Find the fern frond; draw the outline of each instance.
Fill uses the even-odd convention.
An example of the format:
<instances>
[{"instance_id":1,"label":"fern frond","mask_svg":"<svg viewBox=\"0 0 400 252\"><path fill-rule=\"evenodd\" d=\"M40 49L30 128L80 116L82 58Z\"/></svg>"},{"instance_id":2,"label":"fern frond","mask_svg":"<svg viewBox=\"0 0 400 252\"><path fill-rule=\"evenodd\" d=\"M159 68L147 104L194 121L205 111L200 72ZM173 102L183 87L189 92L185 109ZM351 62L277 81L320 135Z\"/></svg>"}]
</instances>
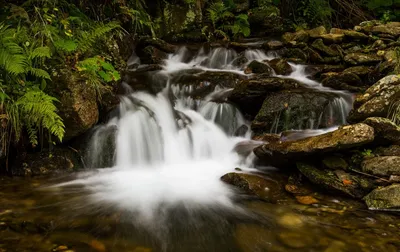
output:
<instances>
[{"instance_id":1,"label":"fern frond","mask_svg":"<svg viewBox=\"0 0 400 252\"><path fill-rule=\"evenodd\" d=\"M38 143L37 129L35 129L32 125L28 123L26 126L27 131L30 142L33 145L31 146L36 146Z\"/></svg>"},{"instance_id":2,"label":"fern frond","mask_svg":"<svg viewBox=\"0 0 400 252\"><path fill-rule=\"evenodd\" d=\"M38 47L34 49L32 53L28 56L28 59L43 58L50 58L51 56L51 51L49 47L45 46L43 47Z\"/></svg>"},{"instance_id":3,"label":"fern frond","mask_svg":"<svg viewBox=\"0 0 400 252\"><path fill-rule=\"evenodd\" d=\"M78 45L74 40L64 39L58 39L53 42L55 43L53 43L56 49L69 53L74 51L77 50L78 46Z\"/></svg>"},{"instance_id":4,"label":"fern frond","mask_svg":"<svg viewBox=\"0 0 400 252\"><path fill-rule=\"evenodd\" d=\"M84 52L91 48L96 42L98 39L104 36L108 33L116 29L120 29L120 25L116 22L110 22L106 24L101 24L96 27L90 31L85 31L81 33L79 38L78 41L78 49L82 52Z\"/></svg>"},{"instance_id":5,"label":"fern frond","mask_svg":"<svg viewBox=\"0 0 400 252\"><path fill-rule=\"evenodd\" d=\"M36 68L29 68L29 73L31 73L34 77L39 78L51 80L51 78L48 72L42 69Z\"/></svg>"}]
</instances>

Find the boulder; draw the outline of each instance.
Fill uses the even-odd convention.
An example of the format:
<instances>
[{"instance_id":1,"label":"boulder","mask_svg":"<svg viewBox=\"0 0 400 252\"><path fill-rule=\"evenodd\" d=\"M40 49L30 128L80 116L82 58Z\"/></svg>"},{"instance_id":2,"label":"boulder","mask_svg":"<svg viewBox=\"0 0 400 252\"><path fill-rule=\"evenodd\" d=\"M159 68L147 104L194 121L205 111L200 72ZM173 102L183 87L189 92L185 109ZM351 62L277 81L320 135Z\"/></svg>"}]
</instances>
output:
<instances>
[{"instance_id":1,"label":"boulder","mask_svg":"<svg viewBox=\"0 0 400 252\"><path fill-rule=\"evenodd\" d=\"M395 184L386 187L380 188L374 190L364 198L365 201L367 205L370 210L393 210L397 211L400 210L400 184Z\"/></svg>"},{"instance_id":2,"label":"boulder","mask_svg":"<svg viewBox=\"0 0 400 252\"><path fill-rule=\"evenodd\" d=\"M349 53L344 57L344 61L349 64L354 65L370 65L380 63L378 62L382 61L382 57L375 54L354 53Z\"/></svg>"},{"instance_id":3,"label":"boulder","mask_svg":"<svg viewBox=\"0 0 400 252\"><path fill-rule=\"evenodd\" d=\"M59 73L55 76L53 76L53 83L55 83L55 87L53 91L60 102L58 104L59 114L62 118L65 126L65 130L64 141L67 141L84 133L93 127L98 122L99 116L99 108L97 102L97 94L95 88L89 83L82 79L75 73L68 69L61 69Z\"/></svg>"},{"instance_id":4,"label":"boulder","mask_svg":"<svg viewBox=\"0 0 400 252\"><path fill-rule=\"evenodd\" d=\"M313 29L308 30L306 31L309 35L310 37L316 39L314 38L318 38L322 35L326 35L327 33L327 31L325 27L324 26L321 26L317 27Z\"/></svg>"},{"instance_id":5,"label":"boulder","mask_svg":"<svg viewBox=\"0 0 400 252\"><path fill-rule=\"evenodd\" d=\"M382 157L378 157L370 158L364 161L363 161L361 166L363 172L379 176L383 176L388 177L392 175L400 175L400 156L384 156Z\"/></svg>"},{"instance_id":6,"label":"boulder","mask_svg":"<svg viewBox=\"0 0 400 252\"><path fill-rule=\"evenodd\" d=\"M390 120L386 118L376 117L370 117L372 118L368 118L363 122L366 124L374 128L376 139L381 140L388 141L394 143L400 143L400 127Z\"/></svg>"},{"instance_id":7,"label":"boulder","mask_svg":"<svg viewBox=\"0 0 400 252\"><path fill-rule=\"evenodd\" d=\"M264 43L262 47L266 50L277 50L283 48L284 44L280 41L274 40L270 41L269 41L265 43Z\"/></svg>"},{"instance_id":8,"label":"boulder","mask_svg":"<svg viewBox=\"0 0 400 252\"><path fill-rule=\"evenodd\" d=\"M392 145L388 147L380 147L375 150L374 154L378 156L400 156L400 145Z\"/></svg>"},{"instance_id":9,"label":"boulder","mask_svg":"<svg viewBox=\"0 0 400 252\"><path fill-rule=\"evenodd\" d=\"M348 120L354 122L358 122L364 120L369 117L386 117L392 104L400 99L400 77L395 75L390 75L385 77L367 89L364 95L358 96L354 104L354 108L351 112Z\"/></svg>"},{"instance_id":10,"label":"boulder","mask_svg":"<svg viewBox=\"0 0 400 252\"><path fill-rule=\"evenodd\" d=\"M322 39L317 39L311 44L311 48L312 47L320 52L326 56L331 56L333 57L338 56L340 55L339 51L331 47L325 45Z\"/></svg>"},{"instance_id":11,"label":"boulder","mask_svg":"<svg viewBox=\"0 0 400 252\"><path fill-rule=\"evenodd\" d=\"M287 32L282 36L282 40L286 43L288 43L292 41L301 42L308 42L309 38L309 33L303 30L301 30L294 33L291 33Z\"/></svg>"},{"instance_id":12,"label":"boulder","mask_svg":"<svg viewBox=\"0 0 400 252\"><path fill-rule=\"evenodd\" d=\"M255 134L276 133L286 130L297 129L307 129L320 126L323 127L326 125L314 125L319 121L328 105L337 97L334 94L315 91L307 89L292 90L283 91L276 93L270 93L265 99L261 108L252 124L252 129Z\"/></svg>"},{"instance_id":13,"label":"boulder","mask_svg":"<svg viewBox=\"0 0 400 252\"><path fill-rule=\"evenodd\" d=\"M373 72L374 70L374 68L373 67L365 66L353 66L355 67L350 67L344 70L343 73L350 74L354 74L360 77L361 78L363 78L367 76Z\"/></svg>"},{"instance_id":14,"label":"boulder","mask_svg":"<svg viewBox=\"0 0 400 252\"><path fill-rule=\"evenodd\" d=\"M340 150L345 150L360 146L373 142L374 138L374 129L366 124L360 123L359 124L344 126L334 131L324 134L307 138L294 141L282 142L273 142L257 147L254 151L255 155L264 163L273 165L275 164L280 165L294 162L297 160L307 159L311 156L318 156L324 153L336 152Z\"/></svg>"},{"instance_id":15,"label":"boulder","mask_svg":"<svg viewBox=\"0 0 400 252\"><path fill-rule=\"evenodd\" d=\"M143 49L143 50L137 53L140 59L142 64L161 64L168 56L168 54L160 50L153 46L148 46L144 48Z\"/></svg>"},{"instance_id":16,"label":"boulder","mask_svg":"<svg viewBox=\"0 0 400 252\"><path fill-rule=\"evenodd\" d=\"M274 70L277 75L290 75L293 71L292 67L289 64L285 59L281 59L278 58L268 61L268 63Z\"/></svg>"},{"instance_id":17,"label":"boulder","mask_svg":"<svg viewBox=\"0 0 400 252\"><path fill-rule=\"evenodd\" d=\"M313 183L324 188L329 191L338 192L351 197L360 199L362 198L375 188L375 186L372 180L341 171L321 170L311 165L304 163L297 163L297 167L302 174L309 180Z\"/></svg>"},{"instance_id":18,"label":"boulder","mask_svg":"<svg viewBox=\"0 0 400 252\"><path fill-rule=\"evenodd\" d=\"M309 47L308 47L303 50L308 54L309 61L312 63L317 64L323 64L325 61L325 59L315 50Z\"/></svg>"},{"instance_id":19,"label":"boulder","mask_svg":"<svg viewBox=\"0 0 400 252\"><path fill-rule=\"evenodd\" d=\"M346 68L342 65L310 65L306 67L306 73L312 77L316 78L320 78L322 74L330 72L341 72Z\"/></svg>"},{"instance_id":20,"label":"boulder","mask_svg":"<svg viewBox=\"0 0 400 252\"><path fill-rule=\"evenodd\" d=\"M235 186L249 194L255 195L261 198L265 199L269 198L273 195L282 191L283 191L281 187L274 181L255 174L235 173L228 173L221 177L221 180L228 184Z\"/></svg>"},{"instance_id":21,"label":"boulder","mask_svg":"<svg viewBox=\"0 0 400 252\"><path fill-rule=\"evenodd\" d=\"M338 44L342 43L343 40L345 36L344 34L323 34L325 35L321 35L318 37L322 39L324 43L329 44Z\"/></svg>"},{"instance_id":22,"label":"boulder","mask_svg":"<svg viewBox=\"0 0 400 252\"><path fill-rule=\"evenodd\" d=\"M346 160L340 157L334 156L327 156L329 157L325 157L322 161L323 166L331 170L347 170L349 166L349 165L346 161Z\"/></svg>"},{"instance_id":23,"label":"boulder","mask_svg":"<svg viewBox=\"0 0 400 252\"><path fill-rule=\"evenodd\" d=\"M271 76L273 72L272 68L268 65L258 61L254 60L247 66L248 72L260 74L266 74L267 76Z\"/></svg>"},{"instance_id":24,"label":"boulder","mask_svg":"<svg viewBox=\"0 0 400 252\"><path fill-rule=\"evenodd\" d=\"M390 22L386 24L377 25L372 27L370 31L375 34L387 34L396 37L396 38L400 36L400 22Z\"/></svg>"},{"instance_id":25,"label":"boulder","mask_svg":"<svg viewBox=\"0 0 400 252\"><path fill-rule=\"evenodd\" d=\"M330 87L339 90L348 90L354 92L366 91L366 87L363 88L363 83L361 79L356 75L352 73L328 73L324 75L327 77L323 79L322 84L322 85L326 87Z\"/></svg>"},{"instance_id":26,"label":"boulder","mask_svg":"<svg viewBox=\"0 0 400 252\"><path fill-rule=\"evenodd\" d=\"M241 81L235 85L232 93L229 98L229 100L237 104L242 111L251 115L255 116L261 107L265 98L269 93L287 89L294 89L298 88L302 86L299 82L291 79L286 79L274 77L268 77L260 79L245 80Z\"/></svg>"},{"instance_id":27,"label":"boulder","mask_svg":"<svg viewBox=\"0 0 400 252\"><path fill-rule=\"evenodd\" d=\"M354 40L368 40L369 38L366 34L352 30L345 30L337 28L332 28L330 31L331 34L344 34L346 38L351 41Z\"/></svg>"},{"instance_id":28,"label":"boulder","mask_svg":"<svg viewBox=\"0 0 400 252\"><path fill-rule=\"evenodd\" d=\"M308 57L307 53L305 53L302 49L298 48L290 48L286 50L285 50L283 54L283 57L291 59L291 60L294 59L294 61L299 62L305 63L308 61Z\"/></svg>"}]
</instances>

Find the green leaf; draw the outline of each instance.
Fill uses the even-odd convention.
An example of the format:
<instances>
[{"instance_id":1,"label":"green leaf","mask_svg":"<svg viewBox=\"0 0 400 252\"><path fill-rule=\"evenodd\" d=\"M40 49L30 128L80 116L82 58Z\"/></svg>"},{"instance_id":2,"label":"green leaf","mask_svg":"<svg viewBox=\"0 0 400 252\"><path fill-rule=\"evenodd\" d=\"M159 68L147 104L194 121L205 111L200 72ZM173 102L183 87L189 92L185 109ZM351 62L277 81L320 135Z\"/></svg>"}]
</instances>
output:
<instances>
[{"instance_id":1,"label":"green leaf","mask_svg":"<svg viewBox=\"0 0 400 252\"><path fill-rule=\"evenodd\" d=\"M64 39L61 39L54 41L54 45L56 48L56 49L69 53L74 51L77 50L78 46L78 44L73 40Z\"/></svg>"},{"instance_id":2,"label":"green leaf","mask_svg":"<svg viewBox=\"0 0 400 252\"><path fill-rule=\"evenodd\" d=\"M35 48L31 54L30 54L28 58L30 59L41 58L50 58L51 56L51 52L49 47L45 46L43 47L39 47Z\"/></svg>"}]
</instances>

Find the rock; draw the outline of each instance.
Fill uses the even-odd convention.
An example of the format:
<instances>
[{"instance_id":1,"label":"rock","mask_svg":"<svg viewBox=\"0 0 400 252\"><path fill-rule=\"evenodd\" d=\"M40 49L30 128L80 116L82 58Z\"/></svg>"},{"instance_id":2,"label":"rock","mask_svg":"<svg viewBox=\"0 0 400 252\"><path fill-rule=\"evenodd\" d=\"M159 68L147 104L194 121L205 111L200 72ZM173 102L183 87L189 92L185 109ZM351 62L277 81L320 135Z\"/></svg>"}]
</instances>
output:
<instances>
[{"instance_id":1,"label":"rock","mask_svg":"<svg viewBox=\"0 0 400 252\"><path fill-rule=\"evenodd\" d=\"M400 156L386 156L382 157L376 157L368 159L362 162L362 171L371 174L379 176L383 176L388 177L392 175L400 175Z\"/></svg>"},{"instance_id":2,"label":"rock","mask_svg":"<svg viewBox=\"0 0 400 252\"><path fill-rule=\"evenodd\" d=\"M325 45L322 39L317 39L311 44L311 48L312 47L322 53L327 56L333 56L331 57L338 56L339 56L339 52L336 50L330 47Z\"/></svg>"},{"instance_id":3,"label":"rock","mask_svg":"<svg viewBox=\"0 0 400 252\"><path fill-rule=\"evenodd\" d=\"M367 90L364 95L358 96L354 104L354 108L351 112L348 119L350 121L355 122L364 120L369 117L386 117L388 114L390 106L400 98L400 77L395 75L390 75L385 77L379 81L369 88Z\"/></svg>"},{"instance_id":4,"label":"rock","mask_svg":"<svg viewBox=\"0 0 400 252\"><path fill-rule=\"evenodd\" d=\"M283 44L281 41L273 40L271 41L269 41L263 44L263 48L266 50L277 50L283 48L284 45Z\"/></svg>"},{"instance_id":5,"label":"rock","mask_svg":"<svg viewBox=\"0 0 400 252\"><path fill-rule=\"evenodd\" d=\"M389 23L381 25L373 26L371 30L372 33L377 34L388 34L395 37L399 37L400 35L400 22L389 22Z\"/></svg>"},{"instance_id":6,"label":"rock","mask_svg":"<svg viewBox=\"0 0 400 252\"><path fill-rule=\"evenodd\" d=\"M136 49L137 51L141 51L142 48L146 48L147 46L151 46L165 53L175 53L178 48L177 46L170 44L160 39L151 37L142 37L139 42Z\"/></svg>"},{"instance_id":7,"label":"rock","mask_svg":"<svg viewBox=\"0 0 400 252\"><path fill-rule=\"evenodd\" d=\"M62 118L65 126L65 130L64 141L67 141L84 133L93 127L98 122L99 116L99 108L97 102L97 96L95 88L89 83L85 82L69 69L61 69L59 74L53 77L53 83L55 83L54 91L60 102L57 104L59 109L59 114Z\"/></svg>"},{"instance_id":8,"label":"rock","mask_svg":"<svg viewBox=\"0 0 400 252\"><path fill-rule=\"evenodd\" d=\"M290 66L286 60L277 58L276 59L270 60L268 63L274 70L277 75L290 75L293 71L292 67Z\"/></svg>"},{"instance_id":9,"label":"rock","mask_svg":"<svg viewBox=\"0 0 400 252\"><path fill-rule=\"evenodd\" d=\"M161 64L168 56L168 54L160 50L153 46L148 46L144 48L142 49L144 50L137 52L137 54L140 59L142 64Z\"/></svg>"},{"instance_id":10,"label":"rock","mask_svg":"<svg viewBox=\"0 0 400 252\"><path fill-rule=\"evenodd\" d=\"M304 222L301 217L301 216L298 215L293 213L287 213L280 217L279 217L277 221L279 225L285 228L291 229L295 228L299 228L303 226L304 226Z\"/></svg>"},{"instance_id":11,"label":"rock","mask_svg":"<svg viewBox=\"0 0 400 252\"><path fill-rule=\"evenodd\" d=\"M244 80L236 84L232 93L229 100L237 104L242 111L255 116L261 107L265 98L269 93L287 89L295 89L301 87L300 83L294 80L290 79L285 79L274 77L270 77L257 80Z\"/></svg>"},{"instance_id":12,"label":"rock","mask_svg":"<svg viewBox=\"0 0 400 252\"><path fill-rule=\"evenodd\" d=\"M277 93L271 93L267 95L261 108L252 124L252 129L255 134L272 133L278 133L287 130L303 128L310 128L314 122L317 122L327 107L336 97L336 95L307 89L303 90L299 89L297 90L284 91ZM324 126L326 125L314 125L314 127ZM320 123L324 123L322 119Z\"/></svg>"},{"instance_id":13,"label":"rock","mask_svg":"<svg viewBox=\"0 0 400 252\"><path fill-rule=\"evenodd\" d=\"M365 65L376 64L383 60L382 59L380 56L374 54L354 53L349 53L351 54L347 54L344 58L344 61L349 64L354 65Z\"/></svg>"},{"instance_id":14,"label":"rock","mask_svg":"<svg viewBox=\"0 0 400 252\"><path fill-rule=\"evenodd\" d=\"M315 204L319 202L318 200L311 196L297 196L295 197L297 201L301 204L306 205L311 205Z\"/></svg>"},{"instance_id":15,"label":"rock","mask_svg":"<svg viewBox=\"0 0 400 252\"><path fill-rule=\"evenodd\" d=\"M338 44L342 42L345 36L344 34L323 34L325 35L321 35L318 37L322 39L324 43L331 44Z\"/></svg>"},{"instance_id":16,"label":"rock","mask_svg":"<svg viewBox=\"0 0 400 252\"><path fill-rule=\"evenodd\" d=\"M329 157L325 157L322 161L323 166L329 169L334 170L347 170L349 166L347 162L342 158L334 156L327 156Z\"/></svg>"},{"instance_id":17,"label":"rock","mask_svg":"<svg viewBox=\"0 0 400 252\"><path fill-rule=\"evenodd\" d=\"M297 163L297 167L302 174L306 177L313 183L322 187L330 191L339 192L351 197L359 199L363 197L375 187L375 186L371 180L346 173L342 171L339 173L333 171L325 170L320 170L310 165L303 163Z\"/></svg>"},{"instance_id":18,"label":"rock","mask_svg":"<svg viewBox=\"0 0 400 252\"><path fill-rule=\"evenodd\" d=\"M271 67L266 64L263 63L255 60L253 60L247 67L250 71L252 73L262 74L266 74L267 76L271 76L273 71Z\"/></svg>"},{"instance_id":19,"label":"rock","mask_svg":"<svg viewBox=\"0 0 400 252\"><path fill-rule=\"evenodd\" d=\"M276 183L270 180L268 180L260 176L252 174L236 173L228 173L221 177L221 180L227 183L239 188L243 190L247 193L255 195L261 198L270 198L272 191L276 191Z\"/></svg>"},{"instance_id":20,"label":"rock","mask_svg":"<svg viewBox=\"0 0 400 252\"><path fill-rule=\"evenodd\" d=\"M363 122L366 124L374 128L375 134L377 139L385 140L394 143L400 143L400 126L398 126L387 118L375 117L370 117L372 118L368 118Z\"/></svg>"},{"instance_id":21,"label":"rock","mask_svg":"<svg viewBox=\"0 0 400 252\"><path fill-rule=\"evenodd\" d=\"M306 69L306 73L311 76L315 78L320 78L321 74L329 72L340 72L344 70L345 68L344 66L340 65L308 65Z\"/></svg>"},{"instance_id":22,"label":"rock","mask_svg":"<svg viewBox=\"0 0 400 252\"><path fill-rule=\"evenodd\" d=\"M323 79L322 84L322 85L326 87L330 87L339 90L347 90L357 92L363 91L367 88L362 88L363 84L362 80L356 75L352 73L332 73L327 76L327 77Z\"/></svg>"},{"instance_id":23,"label":"rock","mask_svg":"<svg viewBox=\"0 0 400 252\"><path fill-rule=\"evenodd\" d=\"M376 189L366 196L364 199L367 205L370 210L400 210L400 184L395 184L393 185Z\"/></svg>"},{"instance_id":24,"label":"rock","mask_svg":"<svg viewBox=\"0 0 400 252\"><path fill-rule=\"evenodd\" d=\"M289 142L272 142L256 148L254 152L259 159L264 163L274 165L274 164L279 165L296 162L298 160L306 159L313 155L320 155L323 153L336 152L340 150L350 149L355 147L364 145L370 143L374 140L374 129L366 124L361 123L359 124L344 126L335 131L330 132L325 134Z\"/></svg>"},{"instance_id":25,"label":"rock","mask_svg":"<svg viewBox=\"0 0 400 252\"><path fill-rule=\"evenodd\" d=\"M369 38L368 36L363 33L352 30L344 30L336 28L332 28L330 31L331 34L344 34L346 38L347 38L351 41L352 40L368 40Z\"/></svg>"},{"instance_id":26,"label":"rock","mask_svg":"<svg viewBox=\"0 0 400 252\"><path fill-rule=\"evenodd\" d=\"M19 157L14 165L13 169L13 175L18 176L33 176L50 175L68 173L72 172L77 169L82 168L81 158L78 152L76 152L69 148L56 147L53 151L49 152L30 153L26 155Z\"/></svg>"},{"instance_id":27,"label":"rock","mask_svg":"<svg viewBox=\"0 0 400 252\"><path fill-rule=\"evenodd\" d=\"M300 62L302 62L304 63L308 61L308 56L304 51L299 48L290 48L285 51L284 52L283 57L291 59L299 59L296 61Z\"/></svg>"},{"instance_id":28,"label":"rock","mask_svg":"<svg viewBox=\"0 0 400 252\"><path fill-rule=\"evenodd\" d=\"M303 42L307 43L309 39L309 33L303 30L301 30L294 33L288 33L290 32L285 33L282 37L282 39L285 43L289 43L290 41Z\"/></svg>"},{"instance_id":29,"label":"rock","mask_svg":"<svg viewBox=\"0 0 400 252\"><path fill-rule=\"evenodd\" d=\"M317 51L312 49L312 48L307 47L307 48L303 50L308 54L308 57L311 63L320 64L325 62L325 60Z\"/></svg>"},{"instance_id":30,"label":"rock","mask_svg":"<svg viewBox=\"0 0 400 252\"><path fill-rule=\"evenodd\" d=\"M316 39L314 38L318 38L322 35L328 34L327 33L327 31L325 27L324 26L321 26L317 27L313 29L308 30L306 31L309 35L310 37Z\"/></svg>"},{"instance_id":31,"label":"rock","mask_svg":"<svg viewBox=\"0 0 400 252\"><path fill-rule=\"evenodd\" d=\"M378 156L400 156L400 146L398 145L392 145L388 147L380 147L375 150L374 154Z\"/></svg>"},{"instance_id":32,"label":"rock","mask_svg":"<svg viewBox=\"0 0 400 252\"><path fill-rule=\"evenodd\" d=\"M353 66L355 67L350 67L344 70L343 73L350 74L354 74L360 77L361 78L365 77L370 74L374 71L373 67L365 66Z\"/></svg>"},{"instance_id":33,"label":"rock","mask_svg":"<svg viewBox=\"0 0 400 252\"><path fill-rule=\"evenodd\" d=\"M240 53L237 58L233 60L231 64L234 66L239 67L241 67L245 65L248 61L249 60L245 57L244 53Z\"/></svg>"}]
</instances>

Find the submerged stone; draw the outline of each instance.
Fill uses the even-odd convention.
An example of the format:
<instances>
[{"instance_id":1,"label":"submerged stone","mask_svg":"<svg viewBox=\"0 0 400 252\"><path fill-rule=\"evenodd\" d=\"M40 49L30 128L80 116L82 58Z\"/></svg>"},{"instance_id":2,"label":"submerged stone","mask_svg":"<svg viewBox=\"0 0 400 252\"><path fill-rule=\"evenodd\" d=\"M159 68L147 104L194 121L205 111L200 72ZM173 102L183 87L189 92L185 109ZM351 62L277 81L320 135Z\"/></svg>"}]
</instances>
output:
<instances>
[{"instance_id":1,"label":"submerged stone","mask_svg":"<svg viewBox=\"0 0 400 252\"><path fill-rule=\"evenodd\" d=\"M400 211L400 184L395 184L393 185L376 189L366 196L364 199L369 209L374 210L387 210Z\"/></svg>"}]
</instances>

